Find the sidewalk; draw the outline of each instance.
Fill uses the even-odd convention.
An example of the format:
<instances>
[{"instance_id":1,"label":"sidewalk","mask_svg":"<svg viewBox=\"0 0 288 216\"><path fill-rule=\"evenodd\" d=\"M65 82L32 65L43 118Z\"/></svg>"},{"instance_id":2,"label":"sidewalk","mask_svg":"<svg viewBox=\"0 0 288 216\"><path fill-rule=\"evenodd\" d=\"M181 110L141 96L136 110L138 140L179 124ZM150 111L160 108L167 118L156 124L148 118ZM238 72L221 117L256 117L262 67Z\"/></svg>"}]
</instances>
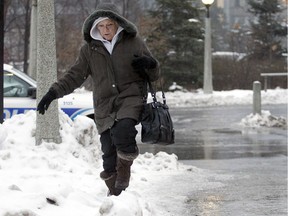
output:
<instances>
[{"instance_id":1,"label":"sidewalk","mask_svg":"<svg viewBox=\"0 0 288 216\"><path fill-rule=\"evenodd\" d=\"M219 182L223 183L223 187L213 189L205 190L192 191L190 195L190 199L189 203L191 204L190 214L186 214L193 216L199 215L240 216L287 216L287 156L277 156L277 157L257 158L246 158L226 160L200 160L184 161L185 164L188 164L214 172L218 174L228 174L232 176L230 178L219 180Z\"/></svg>"},{"instance_id":2,"label":"sidewalk","mask_svg":"<svg viewBox=\"0 0 288 216\"><path fill-rule=\"evenodd\" d=\"M155 154L160 151L164 151L168 153L175 153L179 158L181 162L198 168L205 172L206 177L202 179L200 185L195 176L183 176L176 178L173 188L184 183L183 179L192 184L186 187L186 211L180 214L184 216L273 216L287 216L287 129L279 128L268 128L264 127L256 128L243 128L238 124L243 118L251 113L251 106L219 106L221 107L197 108L179 108L170 110L174 118L176 133L176 141L174 145L165 146L155 145L139 144L140 148L143 152L147 151ZM262 108L265 110L271 110L271 115L287 117L287 105L267 105ZM210 188L208 184L212 184L215 186Z\"/></svg>"},{"instance_id":3,"label":"sidewalk","mask_svg":"<svg viewBox=\"0 0 288 216\"><path fill-rule=\"evenodd\" d=\"M160 151L164 151L168 153L175 153L180 160L201 159L227 159L247 157L254 157L271 156L281 154L287 156L287 129L283 128L272 128L266 127L252 128L240 126L241 120L253 112L250 105L237 106L222 106L198 108L171 108L171 114L174 122L175 134L175 144L166 146L146 144L139 144L140 152L142 153L147 151L155 154ZM261 110L269 110L273 116L282 117L287 118L287 105L264 105ZM138 137L138 143L141 143L140 138L139 132Z\"/></svg>"}]
</instances>

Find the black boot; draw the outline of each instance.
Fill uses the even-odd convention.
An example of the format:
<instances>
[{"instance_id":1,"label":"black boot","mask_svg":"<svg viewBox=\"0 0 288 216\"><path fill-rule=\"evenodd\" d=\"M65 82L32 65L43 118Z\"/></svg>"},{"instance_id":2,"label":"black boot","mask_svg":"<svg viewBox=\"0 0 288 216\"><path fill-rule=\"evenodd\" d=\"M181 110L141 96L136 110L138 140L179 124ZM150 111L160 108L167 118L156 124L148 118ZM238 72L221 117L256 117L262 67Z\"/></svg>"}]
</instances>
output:
<instances>
[{"instance_id":1,"label":"black boot","mask_svg":"<svg viewBox=\"0 0 288 216\"><path fill-rule=\"evenodd\" d=\"M117 175L115 184L115 188L118 192L126 189L129 185L130 178L131 172L131 165L133 164L133 160L136 159L139 154L139 152L138 147L135 153L126 153L119 151L117 153L117 165L116 169L117 171Z\"/></svg>"},{"instance_id":2,"label":"black boot","mask_svg":"<svg viewBox=\"0 0 288 216\"><path fill-rule=\"evenodd\" d=\"M105 181L106 186L108 187L108 191L107 196L111 196L113 195L117 196L122 192L117 189L115 189L115 184L117 176L117 173L115 172L109 173L105 171L102 171L100 174L100 178Z\"/></svg>"}]
</instances>

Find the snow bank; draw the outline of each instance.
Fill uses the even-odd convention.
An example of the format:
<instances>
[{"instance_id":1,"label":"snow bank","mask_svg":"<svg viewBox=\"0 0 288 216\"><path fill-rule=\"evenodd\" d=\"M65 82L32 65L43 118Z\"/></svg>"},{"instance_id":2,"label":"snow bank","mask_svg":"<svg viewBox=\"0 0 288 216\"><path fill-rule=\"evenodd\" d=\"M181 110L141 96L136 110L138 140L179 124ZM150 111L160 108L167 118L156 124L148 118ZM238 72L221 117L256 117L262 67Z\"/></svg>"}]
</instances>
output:
<instances>
[{"instance_id":1,"label":"snow bank","mask_svg":"<svg viewBox=\"0 0 288 216\"><path fill-rule=\"evenodd\" d=\"M218 176L190 166L186 166L178 162L177 155L160 152L155 155L148 153L142 154L133 163L130 187L118 197L113 196L107 197L107 188L99 176L102 166L101 154L98 134L94 123L91 119L79 116L73 122L62 112L60 112L60 120L62 143L60 144L43 142L39 147L35 145L36 114L34 110L27 113L14 116L0 125L0 177L1 181L0 188L0 216L61 216L65 215L74 216L84 215L89 216L151 216L174 215L186 208L186 200L189 193L188 189L193 190L220 187L224 185L217 182ZM177 208L171 208L171 202L177 202ZM170 188L172 184L176 188ZM165 184L162 183L165 178Z\"/></svg>"},{"instance_id":2,"label":"snow bank","mask_svg":"<svg viewBox=\"0 0 288 216\"><path fill-rule=\"evenodd\" d=\"M253 90L242 90L220 91L215 91L211 94L204 94L200 88L197 92L184 92L178 91L165 93L166 99L167 97L167 102L170 107L176 106L181 107L192 107L211 106L234 105L244 105L253 103ZM270 89L266 92L262 90L261 95L262 104L287 104L288 100L288 89L278 89L270 90ZM161 101L161 92L157 92L157 98Z\"/></svg>"}]
</instances>

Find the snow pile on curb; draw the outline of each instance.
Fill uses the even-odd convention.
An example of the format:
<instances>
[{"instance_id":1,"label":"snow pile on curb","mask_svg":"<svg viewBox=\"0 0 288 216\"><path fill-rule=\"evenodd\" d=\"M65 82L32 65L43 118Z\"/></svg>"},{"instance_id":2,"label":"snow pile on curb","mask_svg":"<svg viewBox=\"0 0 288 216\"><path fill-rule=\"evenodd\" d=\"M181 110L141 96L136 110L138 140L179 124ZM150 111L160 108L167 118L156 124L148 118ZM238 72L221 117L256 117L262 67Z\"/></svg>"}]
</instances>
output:
<instances>
[{"instance_id":1,"label":"snow pile on curb","mask_svg":"<svg viewBox=\"0 0 288 216\"><path fill-rule=\"evenodd\" d=\"M287 128L287 122L285 118L283 117L278 117L271 115L270 111L261 110L261 115L259 114L251 114L242 119L240 124L243 126L248 127L261 127L265 126L266 127L270 127Z\"/></svg>"}]
</instances>

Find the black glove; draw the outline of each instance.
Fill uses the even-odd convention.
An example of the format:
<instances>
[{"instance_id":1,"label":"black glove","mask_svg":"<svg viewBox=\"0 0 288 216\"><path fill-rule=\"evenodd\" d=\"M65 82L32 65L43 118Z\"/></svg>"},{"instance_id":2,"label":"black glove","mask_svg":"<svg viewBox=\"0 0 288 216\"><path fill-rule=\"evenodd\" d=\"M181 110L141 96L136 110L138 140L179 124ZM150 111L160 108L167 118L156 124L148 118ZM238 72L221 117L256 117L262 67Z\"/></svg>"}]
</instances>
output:
<instances>
[{"instance_id":1,"label":"black glove","mask_svg":"<svg viewBox=\"0 0 288 216\"><path fill-rule=\"evenodd\" d=\"M142 71L146 69L152 69L156 67L157 65L157 64L156 60L151 57L145 56L141 56L141 57L137 55L134 55L135 59L132 60L132 64L131 64L133 68L136 72L138 72Z\"/></svg>"},{"instance_id":2,"label":"black glove","mask_svg":"<svg viewBox=\"0 0 288 216\"><path fill-rule=\"evenodd\" d=\"M56 94L53 90L49 90L43 97L39 103L37 107L37 111L39 111L39 113L43 115L48 108L51 103L55 98L56 100Z\"/></svg>"}]
</instances>

